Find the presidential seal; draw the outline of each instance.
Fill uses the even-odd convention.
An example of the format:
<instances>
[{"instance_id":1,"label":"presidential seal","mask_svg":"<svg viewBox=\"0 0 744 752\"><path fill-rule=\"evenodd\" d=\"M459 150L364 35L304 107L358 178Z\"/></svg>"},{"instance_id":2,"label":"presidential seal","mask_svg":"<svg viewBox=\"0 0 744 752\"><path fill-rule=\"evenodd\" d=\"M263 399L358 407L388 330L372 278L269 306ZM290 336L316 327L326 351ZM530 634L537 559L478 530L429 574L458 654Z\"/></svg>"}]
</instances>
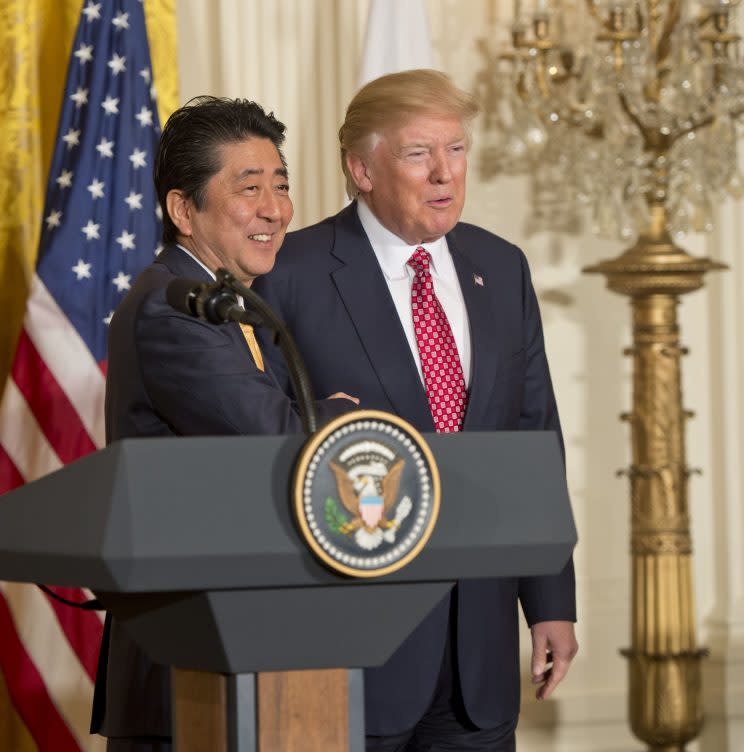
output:
<instances>
[{"instance_id":1,"label":"presidential seal","mask_svg":"<svg viewBox=\"0 0 744 752\"><path fill-rule=\"evenodd\" d=\"M313 436L301 453L296 469L294 484L294 509L300 532L312 551L333 570L355 577L373 577L396 571L415 558L430 537L438 516L440 497L439 475L434 459L422 436L406 422L391 414L375 411L357 411L334 420Z\"/></svg>"}]
</instances>

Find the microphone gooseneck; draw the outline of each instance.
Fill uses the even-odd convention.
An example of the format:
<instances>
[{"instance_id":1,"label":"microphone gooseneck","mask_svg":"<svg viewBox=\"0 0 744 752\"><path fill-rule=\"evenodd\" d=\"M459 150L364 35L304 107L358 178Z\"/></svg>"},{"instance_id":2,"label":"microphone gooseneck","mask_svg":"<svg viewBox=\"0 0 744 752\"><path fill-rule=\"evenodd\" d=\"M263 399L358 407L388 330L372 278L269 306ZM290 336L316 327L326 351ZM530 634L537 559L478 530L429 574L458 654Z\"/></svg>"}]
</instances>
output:
<instances>
[{"instance_id":1,"label":"microphone gooseneck","mask_svg":"<svg viewBox=\"0 0 744 752\"><path fill-rule=\"evenodd\" d=\"M207 283L181 278L173 279L166 288L166 300L174 309L187 315L199 318L214 324L222 324L233 321L254 326L264 325L272 332L274 343L278 345L288 365L290 379L296 396L304 431L309 435L317 431L317 418L313 392L303 359L288 329L266 302L256 293L238 281L236 277L225 269L219 269L216 273L217 282ZM240 295L244 302L244 307L239 306L236 295Z\"/></svg>"}]
</instances>

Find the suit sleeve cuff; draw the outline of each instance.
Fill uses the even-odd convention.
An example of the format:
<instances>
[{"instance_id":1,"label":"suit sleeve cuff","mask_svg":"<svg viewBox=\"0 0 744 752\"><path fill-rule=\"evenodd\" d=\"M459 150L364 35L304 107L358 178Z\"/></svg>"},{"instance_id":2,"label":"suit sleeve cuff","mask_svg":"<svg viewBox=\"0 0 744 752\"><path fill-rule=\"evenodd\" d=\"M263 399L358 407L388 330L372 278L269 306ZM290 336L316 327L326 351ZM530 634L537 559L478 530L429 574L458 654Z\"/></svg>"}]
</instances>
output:
<instances>
[{"instance_id":1,"label":"suit sleeve cuff","mask_svg":"<svg viewBox=\"0 0 744 752\"><path fill-rule=\"evenodd\" d=\"M519 597L527 622L530 627L535 623L547 621L576 621L575 579L572 557L558 575L527 577L519 579Z\"/></svg>"}]
</instances>

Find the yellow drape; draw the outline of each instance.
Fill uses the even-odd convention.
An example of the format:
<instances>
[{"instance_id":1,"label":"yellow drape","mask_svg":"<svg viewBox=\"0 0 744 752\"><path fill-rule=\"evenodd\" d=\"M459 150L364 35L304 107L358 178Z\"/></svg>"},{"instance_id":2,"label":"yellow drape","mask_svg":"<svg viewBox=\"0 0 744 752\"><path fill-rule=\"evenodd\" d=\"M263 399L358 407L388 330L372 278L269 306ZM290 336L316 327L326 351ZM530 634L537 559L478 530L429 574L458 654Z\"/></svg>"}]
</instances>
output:
<instances>
[{"instance_id":1,"label":"yellow drape","mask_svg":"<svg viewBox=\"0 0 744 752\"><path fill-rule=\"evenodd\" d=\"M3 0L0 4L0 311L4 320L0 330L0 385L4 385L23 318L29 281L34 269L48 171L53 151L68 62L83 0ZM144 0L161 124L178 105L178 81L176 47L175 0ZM19 752L36 752L36 747L11 705L0 674L0 750Z\"/></svg>"}]
</instances>

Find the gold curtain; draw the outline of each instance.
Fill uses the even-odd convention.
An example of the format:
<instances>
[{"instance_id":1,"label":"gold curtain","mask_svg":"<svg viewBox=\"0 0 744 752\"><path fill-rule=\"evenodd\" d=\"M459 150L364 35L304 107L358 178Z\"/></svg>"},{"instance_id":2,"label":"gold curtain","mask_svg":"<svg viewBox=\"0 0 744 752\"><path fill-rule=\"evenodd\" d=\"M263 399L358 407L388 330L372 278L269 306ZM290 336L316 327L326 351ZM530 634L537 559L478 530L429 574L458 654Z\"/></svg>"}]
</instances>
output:
<instances>
[{"instance_id":1,"label":"gold curtain","mask_svg":"<svg viewBox=\"0 0 744 752\"><path fill-rule=\"evenodd\" d=\"M68 63L83 0L1 0L0 10L0 305L5 321L0 330L0 385L4 385L11 363L24 312L29 283L34 269L48 172L53 150ZM175 0L144 0L161 124L178 105L178 78L176 48ZM6 688L0 674L0 749L18 752L35 752L36 746L10 704Z\"/></svg>"}]
</instances>

